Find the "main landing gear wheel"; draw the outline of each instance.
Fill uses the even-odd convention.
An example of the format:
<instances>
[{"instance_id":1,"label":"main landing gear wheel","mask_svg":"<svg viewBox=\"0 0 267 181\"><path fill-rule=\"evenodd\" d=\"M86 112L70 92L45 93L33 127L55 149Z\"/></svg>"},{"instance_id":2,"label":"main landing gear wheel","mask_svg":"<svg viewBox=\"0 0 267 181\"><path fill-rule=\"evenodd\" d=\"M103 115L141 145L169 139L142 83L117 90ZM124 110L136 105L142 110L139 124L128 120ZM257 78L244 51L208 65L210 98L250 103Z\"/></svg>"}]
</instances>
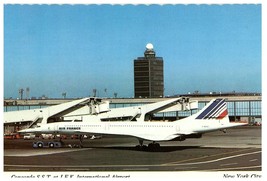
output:
<instances>
[{"instance_id":1,"label":"main landing gear wheel","mask_svg":"<svg viewBox=\"0 0 267 181\"><path fill-rule=\"evenodd\" d=\"M147 145L143 145L143 140L139 140L139 145L136 146L136 149L142 151L159 151L160 149L160 144L155 142L154 140L153 143L148 144L148 147Z\"/></svg>"},{"instance_id":2,"label":"main landing gear wheel","mask_svg":"<svg viewBox=\"0 0 267 181\"><path fill-rule=\"evenodd\" d=\"M139 145L136 145L136 149L142 151L146 151L147 150L147 146L145 145L143 145L143 140L139 140Z\"/></svg>"},{"instance_id":3,"label":"main landing gear wheel","mask_svg":"<svg viewBox=\"0 0 267 181\"><path fill-rule=\"evenodd\" d=\"M148 146L148 150L152 151L156 151L160 150L160 144L158 143L152 142L154 143L150 143Z\"/></svg>"}]
</instances>

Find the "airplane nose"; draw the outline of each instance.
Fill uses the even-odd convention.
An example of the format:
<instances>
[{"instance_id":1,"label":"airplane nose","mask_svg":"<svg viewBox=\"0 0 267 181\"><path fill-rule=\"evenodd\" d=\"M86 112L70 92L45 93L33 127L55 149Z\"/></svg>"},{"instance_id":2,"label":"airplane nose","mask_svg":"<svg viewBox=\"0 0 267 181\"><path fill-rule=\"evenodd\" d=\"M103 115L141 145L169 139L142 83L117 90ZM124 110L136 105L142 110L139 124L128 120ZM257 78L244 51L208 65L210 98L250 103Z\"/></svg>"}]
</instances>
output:
<instances>
[{"instance_id":1,"label":"airplane nose","mask_svg":"<svg viewBox=\"0 0 267 181\"><path fill-rule=\"evenodd\" d=\"M26 130L21 130L17 132L21 134L23 133L26 133Z\"/></svg>"},{"instance_id":2,"label":"airplane nose","mask_svg":"<svg viewBox=\"0 0 267 181\"><path fill-rule=\"evenodd\" d=\"M24 129L17 132L20 134L26 133L30 133L34 131L31 129Z\"/></svg>"}]
</instances>

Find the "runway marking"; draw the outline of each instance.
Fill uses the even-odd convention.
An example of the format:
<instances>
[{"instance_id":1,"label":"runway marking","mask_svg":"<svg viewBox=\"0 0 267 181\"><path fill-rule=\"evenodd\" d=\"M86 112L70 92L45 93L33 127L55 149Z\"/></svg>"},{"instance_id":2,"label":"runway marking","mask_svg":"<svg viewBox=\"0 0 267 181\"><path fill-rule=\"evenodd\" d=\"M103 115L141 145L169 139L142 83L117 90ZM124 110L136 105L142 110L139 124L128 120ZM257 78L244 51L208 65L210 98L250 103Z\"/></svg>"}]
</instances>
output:
<instances>
[{"instance_id":1,"label":"runway marking","mask_svg":"<svg viewBox=\"0 0 267 181\"><path fill-rule=\"evenodd\" d=\"M149 168L125 168L122 170L127 171L140 171L141 170L142 171L149 170Z\"/></svg>"},{"instance_id":2,"label":"runway marking","mask_svg":"<svg viewBox=\"0 0 267 181\"><path fill-rule=\"evenodd\" d=\"M35 168L33 167L39 168L37 167L42 168L47 168L51 167L62 168L71 168L69 169L76 168L97 168L114 167L141 167L158 166L162 166L160 165L20 165L8 164L4 164L4 166L9 167L26 167Z\"/></svg>"},{"instance_id":3,"label":"runway marking","mask_svg":"<svg viewBox=\"0 0 267 181\"><path fill-rule=\"evenodd\" d=\"M19 169L16 168L12 169L7 169L10 171L30 171L30 169L26 169L25 167L25 169L21 168Z\"/></svg>"},{"instance_id":4,"label":"runway marking","mask_svg":"<svg viewBox=\"0 0 267 181\"><path fill-rule=\"evenodd\" d=\"M34 149L28 150L25 152L21 151L19 152L16 150L12 149L8 150L4 150L4 156L22 157L38 156L45 155L55 154L62 153L72 152L79 151L89 150L93 148L74 149L61 149L53 148L55 149L49 148L45 148L43 149Z\"/></svg>"},{"instance_id":5,"label":"runway marking","mask_svg":"<svg viewBox=\"0 0 267 181\"><path fill-rule=\"evenodd\" d=\"M14 165L4 164L5 167L17 167L21 168L25 167L32 168L47 168L51 167L64 168L75 169L75 168L79 169L86 168L101 168L114 167L116 168L123 167L125 171L125 169L130 170L146 170L150 169L146 167L163 167L178 166L195 165L199 165L203 164L216 162L233 158L238 157L255 154L260 153L262 152L260 151L255 151L255 152L240 154L212 160L199 162L184 163L174 164L165 164L145 165ZM261 168L261 166L253 166L251 167L246 167L226 168L222 168L222 170L237 170L247 168ZM221 170L219 169L208 169L211 170Z\"/></svg>"},{"instance_id":6,"label":"runway marking","mask_svg":"<svg viewBox=\"0 0 267 181\"><path fill-rule=\"evenodd\" d=\"M222 164L219 166L224 166L235 165L239 163L229 163L227 164Z\"/></svg>"},{"instance_id":7,"label":"runway marking","mask_svg":"<svg viewBox=\"0 0 267 181\"><path fill-rule=\"evenodd\" d=\"M168 164L171 166L172 165L195 165L200 164L211 163L220 161L232 158L244 156L254 154L260 153L262 151L257 151L255 152L247 153L235 155L221 158L216 159L212 160L205 161L199 162L183 163L174 164L176 163L172 164ZM165 163L164 165L166 165Z\"/></svg>"},{"instance_id":8,"label":"runway marking","mask_svg":"<svg viewBox=\"0 0 267 181\"><path fill-rule=\"evenodd\" d=\"M176 167L175 170L180 170L191 169L195 169L199 167Z\"/></svg>"},{"instance_id":9,"label":"runway marking","mask_svg":"<svg viewBox=\"0 0 267 181\"><path fill-rule=\"evenodd\" d=\"M89 171L91 169L81 168L82 169L76 168L78 169L73 168L69 169L67 168L64 170L69 171Z\"/></svg>"},{"instance_id":10,"label":"runway marking","mask_svg":"<svg viewBox=\"0 0 267 181\"><path fill-rule=\"evenodd\" d=\"M219 171L234 170L239 170L243 169L241 170L245 169L260 168L263 166L256 166L258 165L254 166L243 167L239 167L225 168L213 169L205 170L202 171Z\"/></svg>"},{"instance_id":11,"label":"runway marking","mask_svg":"<svg viewBox=\"0 0 267 181\"><path fill-rule=\"evenodd\" d=\"M223 155L236 153L241 152L252 150L256 149L254 148L250 148L252 149L245 150L241 150L235 151L224 153L215 154L213 155L200 157L187 159L179 161L166 163L166 165L173 164L179 164L179 163L191 161L205 158L209 158L218 156L222 156Z\"/></svg>"}]
</instances>

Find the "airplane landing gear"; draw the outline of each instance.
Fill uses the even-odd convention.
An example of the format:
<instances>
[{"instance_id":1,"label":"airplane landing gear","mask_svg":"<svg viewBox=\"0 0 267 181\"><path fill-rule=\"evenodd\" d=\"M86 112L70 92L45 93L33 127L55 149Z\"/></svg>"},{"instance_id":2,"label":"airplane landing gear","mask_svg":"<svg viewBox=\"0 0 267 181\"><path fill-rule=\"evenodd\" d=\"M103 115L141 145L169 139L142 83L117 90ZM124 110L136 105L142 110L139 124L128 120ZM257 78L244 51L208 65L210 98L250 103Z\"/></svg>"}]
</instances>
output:
<instances>
[{"instance_id":1,"label":"airplane landing gear","mask_svg":"<svg viewBox=\"0 0 267 181\"><path fill-rule=\"evenodd\" d=\"M155 142L154 140L152 143L148 144L148 147L147 145L143 145L143 140L139 140L139 145L136 145L137 150L144 151L156 151L160 150L160 144Z\"/></svg>"},{"instance_id":2,"label":"airplane landing gear","mask_svg":"<svg viewBox=\"0 0 267 181\"><path fill-rule=\"evenodd\" d=\"M136 149L142 151L143 151L147 150L147 146L142 144L144 143L143 142L144 140L139 139L139 145L136 145Z\"/></svg>"},{"instance_id":3,"label":"airplane landing gear","mask_svg":"<svg viewBox=\"0 0 267 181\"><path fill-rule=\"evenodd\" d=\"M82 148L83 148L83 143L82 145L83 139L83 135L80 135L79 138L80 142L79 147Z\"/></svg>"},{"instance_id":4,"label":"airplane landing gear","mask_svg":"<svg viewBox=\"0 0 267 181\"><path fill-rule=\"evenodd\" d=\"M153 143L148 144L148 150L153 151L159 151L160 149L160 144L155 142L154 140Z\"/></svg>"}]
</instances>

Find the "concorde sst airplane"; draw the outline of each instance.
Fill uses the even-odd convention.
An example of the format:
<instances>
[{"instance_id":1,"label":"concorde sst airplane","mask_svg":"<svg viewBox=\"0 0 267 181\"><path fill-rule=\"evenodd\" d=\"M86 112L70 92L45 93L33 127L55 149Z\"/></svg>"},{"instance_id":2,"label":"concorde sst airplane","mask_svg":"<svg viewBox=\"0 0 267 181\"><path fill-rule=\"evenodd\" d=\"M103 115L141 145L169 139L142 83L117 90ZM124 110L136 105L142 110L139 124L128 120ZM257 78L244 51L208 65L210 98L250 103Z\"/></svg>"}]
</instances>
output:
<instances>
[{"instance_id":1,"label":"concorde sst airplane","mask_svg":"<svg viewBox=\"0 0 267 181\"><path fill-rule=\"evenodd\" d=\"M56 122L48 124L42 124L38 127L30 127L29 129L21 130L20 133L35 133L70 134L96 134L119 135L135 137L139 140L139 145L136 147L143 148L147 148L147 146L143 145L143 141L153 141L148 146L149 149L156 149L161 146L156 142L165 141L182 141L188 138L201 138L203 133L210 132L227 128L232 127L238 126L245 125L244 123L231 123L228 116L227 105L224 99L213 99L200 111L190 116L183 119L178 120L171 122L160 122L142 121L138 121L134 119L126 121L89 120L86 116L81 121L77 122ZM180 99L175 99L176 101Z\"/></svg>"}]
</instances>

